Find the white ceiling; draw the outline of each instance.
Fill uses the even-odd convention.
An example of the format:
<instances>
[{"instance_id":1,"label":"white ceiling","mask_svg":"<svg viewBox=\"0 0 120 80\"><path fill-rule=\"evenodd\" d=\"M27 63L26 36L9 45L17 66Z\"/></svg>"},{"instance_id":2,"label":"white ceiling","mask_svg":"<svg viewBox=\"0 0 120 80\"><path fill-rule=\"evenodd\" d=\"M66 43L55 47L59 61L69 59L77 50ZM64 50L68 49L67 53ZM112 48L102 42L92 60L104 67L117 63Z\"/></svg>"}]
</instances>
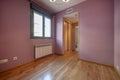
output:
<instances>
[{"instance_id":1,"label":"white ceiling","mask_svg":"<svg viewBox=\"0 0 120 80\"><path fill-rule=\"evenodd\" d=\"M70 0L70 1L66 3L61 0L56 0L56 2L52 3L48 0L36 0L39 4L40 2L40 6L45 8L47 10L51 12L52 13L56 13L66 9L73 6L78 4L84 1L87 1L85 0Z\"/></svg>"}]
</instances>

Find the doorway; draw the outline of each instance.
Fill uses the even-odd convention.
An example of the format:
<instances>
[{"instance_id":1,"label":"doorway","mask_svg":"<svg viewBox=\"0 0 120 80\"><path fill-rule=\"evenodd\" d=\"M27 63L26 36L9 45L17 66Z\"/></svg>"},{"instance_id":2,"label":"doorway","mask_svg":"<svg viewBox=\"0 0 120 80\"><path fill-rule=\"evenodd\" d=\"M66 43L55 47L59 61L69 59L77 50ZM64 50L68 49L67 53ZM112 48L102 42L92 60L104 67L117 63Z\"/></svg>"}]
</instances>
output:
<instances>
[{"instance_id":1,"label":"doorway","mask_svg":"<svg viewBox=\"0 0 120 80\"><path fill-rule=\"evenodd\" d=\"M78 45L79 41L78 38L79 40L78 28L79 30L79 16L78 12L75 12L64 16L63 21L63 41L64 43L63 44L64 52L68 52L73 51L78 52L79 51L78 47L80 46Z\"/></svg>"}]
</instances>

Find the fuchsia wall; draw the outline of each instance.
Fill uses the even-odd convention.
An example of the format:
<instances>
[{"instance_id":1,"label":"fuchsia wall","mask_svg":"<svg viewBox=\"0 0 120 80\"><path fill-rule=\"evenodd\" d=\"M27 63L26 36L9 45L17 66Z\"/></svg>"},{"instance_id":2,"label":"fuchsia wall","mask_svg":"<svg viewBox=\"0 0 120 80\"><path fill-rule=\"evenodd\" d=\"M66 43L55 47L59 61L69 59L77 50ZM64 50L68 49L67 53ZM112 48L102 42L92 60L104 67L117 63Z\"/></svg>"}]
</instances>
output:
<instances>
[{"instance_id":1,"label":"fuchsia wall","mask_svg":"<svg viewBox=\"0 0 120 80\"><path fill-rule=\"evenodd\" d=\"M115 32L114 35L114 42L115 40L114 45L115 43L114 48L114 56L115 54L114 59L115 66L117 69L117 65L119 68L118 72L119 71L120 74L120 0L114 0L114 13L115 11L114 16L115 16L114 19L115 22L114 23L115 28L114 31Z\"/></svg>"},{"instance_id":2,"label":"fuchsia wall","mask_svg":"<svg viewBox=\"0 0 120 80\"><path fill-rule=\"evenodd\" d=\"M113 0L87 0L89 1L83 4L82 3L82 7L80 11L80 58L83 59L91 61L96 62L113 66L114 64L114 4Z\"/></svg>"},{"instance_id":3,"label":"fuchsia wall","mask_svg":"<svg viewBox=\"0 0 120 80\"><path fill-rule=\"evenodd\" d=\"M88 0L84 2L72 7L74 9L74 13L76 11L80 12L80 18L79 35L79 54L80 59L82 59L95 62L109 65L113 66L114 64L114 1L112 0ZM62 50L63 42L63 30L62 23L63 25L62 19L65 14L65 11L62 11L56 15L57 20L56 25L56 31L57 29L56 36L56 53L62 53L63 55L63 48Z\"/></svg>"},{"instance_id":4,"label":"fuchsia wall","mask_svg":"<svg viewBox=\"0 0 120 80\"><path fill-rule=\"evenodd\" d=\"M30 39L30 6L28 0L0 0L0 59L4 59L5 58L9 59L9 62L4 64L0 64L0 71L1 71L17 66L28 62L34 60L34 45L36 44L40 44L53 43L55 38L53 34L53 39ZM13 62L12 57L17 56L18 58L18 60ZM54 30L53 28L53 32L54 34ZM54 52L54 49L53 50Z\"/></svg>"},{"instance_id":5,"label":"fuchsia wall","mask_svg":"<svg viewBox=\"0 0 120 80\"><path fill-rule=\"evenodd\" d=\"M63 26L62 28L63 24L63 14L59 13L56 15L56 41L55 48L56 46L55 52L58 54L63 54L63 42L64 44L63 39Z\"/></svg>"}]
</instances>

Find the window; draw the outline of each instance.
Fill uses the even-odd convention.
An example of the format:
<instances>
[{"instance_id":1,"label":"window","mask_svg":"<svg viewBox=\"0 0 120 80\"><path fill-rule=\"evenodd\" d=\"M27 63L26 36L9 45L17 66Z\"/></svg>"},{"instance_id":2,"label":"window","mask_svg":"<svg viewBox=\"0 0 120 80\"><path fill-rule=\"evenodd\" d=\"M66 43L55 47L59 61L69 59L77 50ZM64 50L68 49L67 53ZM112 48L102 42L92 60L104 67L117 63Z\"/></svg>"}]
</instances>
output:
<instances>
[{"instance_id":1,"label":"window","mask_svg":"<svg viewBox=\"0 0 120 80\"><path fill-rule=\"evenodd\" d=\"M52 19L52 17L48 15L47 15L41 11L39 10L32 9L31 22L31 38L51 38L52 36L51 30L52 26L51 28L52 23L51 25Z\"/></svg>"},{"instance_id":2,"label":"window","mask_svg":"<svg viewBox=\"0 0 120 80\"><path fill-rule=\"evenodd\" d=\"M47 17L45 17L45 37L51 37L51 19Z\"/></svg>"},{"instance_id":3,"label":"window","mask_svg":"<svg viewBox=\"0 0 120 80\"><path fill-rule=\"evenodd\" d=\"M36 37L42 37L43 35L43 16L42 15L35 12L34 13L34 20L33 18L34 22L34 27L33 31L34 29L33 36Z\"/></svg>"}]
</instances>

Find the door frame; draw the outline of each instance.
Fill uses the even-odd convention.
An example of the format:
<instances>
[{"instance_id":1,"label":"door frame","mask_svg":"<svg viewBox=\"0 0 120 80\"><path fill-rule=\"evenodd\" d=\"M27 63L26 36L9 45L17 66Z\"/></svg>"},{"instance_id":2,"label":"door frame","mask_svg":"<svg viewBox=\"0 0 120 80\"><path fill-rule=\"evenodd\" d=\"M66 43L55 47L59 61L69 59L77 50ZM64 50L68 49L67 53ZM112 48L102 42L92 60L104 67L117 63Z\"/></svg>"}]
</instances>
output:
<instances>
[{"instance_id":1,"label":"door frame","mask_svg":"<svg viewBox=\"0 0 120 80\"><path fill-rule=\"evenodd\" d=\"M80 55L80 12L77 11L78 15L78 52ZM63 55L65 53L64 42L64 23L65 15L64 15L62 20L63 22L62 26L63 24L62 28L63 26ZM71 12L70 14L72 14ZM73 13L74 13L74 12L73 11ZM78 54L78 56L79 56L79 55Z\"/></svg>"}]
</instances>

